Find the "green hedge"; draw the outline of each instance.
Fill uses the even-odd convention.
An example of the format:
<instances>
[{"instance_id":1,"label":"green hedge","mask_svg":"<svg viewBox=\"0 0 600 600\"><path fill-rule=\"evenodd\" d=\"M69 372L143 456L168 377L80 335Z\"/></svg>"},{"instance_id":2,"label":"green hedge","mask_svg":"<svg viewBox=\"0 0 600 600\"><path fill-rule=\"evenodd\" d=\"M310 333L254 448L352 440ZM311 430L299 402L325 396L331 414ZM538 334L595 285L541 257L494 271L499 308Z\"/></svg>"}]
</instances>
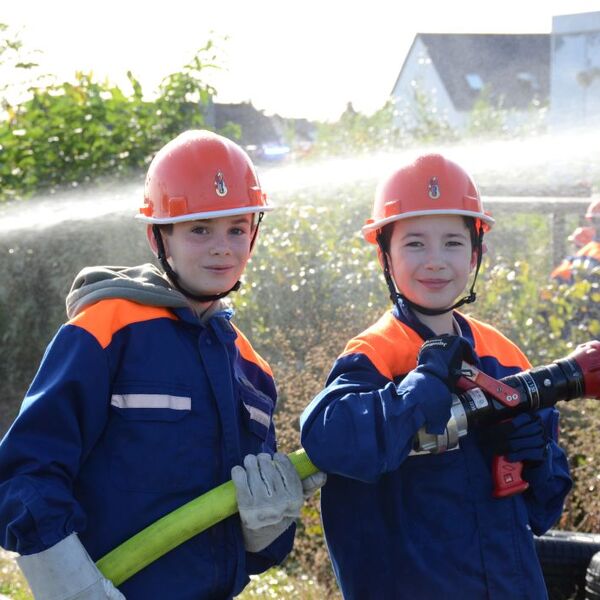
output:
<instances>
[{"instance_id":1,"label":"green hedge","mask_svg":"<svg viewBox=\"0 0 600 600\"><path fill-rule=\"evenodd\" d=\"M74 81L44 85L42 77L29 90L29 98L14 106L3 98L4 118L0 118L0 201L23 197L40 190L84 183L104 177L115 178L144 170L156 150L185 129L207 127L206 118L215 90L204 81L206 69L215 68L212 43L208 42L181 70L164 78L153 101L146 99L140 84L131 72L126 72L133 91L128 94L108 81L98 82L90 73L75 73ZM240 134L239 127L228 125L224 133L234 137ZM0 23L0 42L3 30ZM3 56L0 51L0 67Z\"/></svg>"}]
</instances>

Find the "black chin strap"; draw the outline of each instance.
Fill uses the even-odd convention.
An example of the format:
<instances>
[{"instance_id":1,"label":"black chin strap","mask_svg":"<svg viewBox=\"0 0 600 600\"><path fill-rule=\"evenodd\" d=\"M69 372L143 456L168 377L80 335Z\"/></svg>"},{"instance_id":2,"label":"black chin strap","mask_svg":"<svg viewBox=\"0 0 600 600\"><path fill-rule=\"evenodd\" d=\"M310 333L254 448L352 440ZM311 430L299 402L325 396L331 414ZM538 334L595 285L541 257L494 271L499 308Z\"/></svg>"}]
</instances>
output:
<instances>
[{"instance_id":1,"label":"black chin strap","mask_svg":"<svg viewBox=\"0 0 600 600\"><path fill-rule=\"evenodd\" d=\"M241 284L239 280L228 290L219 294L205 295L195 294L188 290L180 283L178 274L172 268L167 259L163 241L159 226L153 223L152 230L157 246L157 257L165 273L175 288L185 296L190 299L200 302L210 302L218 300L226 296L232 292L240 290ZM254 245L258 231L259 225L265 213L259 213L256 225L250 245L251 250Z\"/></svg>"},{"instance_id":2,"label":"black chin strap","mask_svg":"<svg viewBox=\"0 0 600 600\"><path fill-rule=\"evenodd\" d=\"M397 307L400 312L399 299L403 300L410 308L422 314L433 316L444 314L452 311L468 303L472 303L476 301L476 294L474 290L482 260L483 252L483 228L480 224L478 231L478 237L476 245L477 259L476 269L472 284L468 295L462 298L450 307L441 309L433 309L422 306L412 301L398 291L391 273L387 253L384 249L381 236L379 233L376 239L382 254L384 275L390 293L390 297L392 301Z\"/></svg>"}]
</instances>

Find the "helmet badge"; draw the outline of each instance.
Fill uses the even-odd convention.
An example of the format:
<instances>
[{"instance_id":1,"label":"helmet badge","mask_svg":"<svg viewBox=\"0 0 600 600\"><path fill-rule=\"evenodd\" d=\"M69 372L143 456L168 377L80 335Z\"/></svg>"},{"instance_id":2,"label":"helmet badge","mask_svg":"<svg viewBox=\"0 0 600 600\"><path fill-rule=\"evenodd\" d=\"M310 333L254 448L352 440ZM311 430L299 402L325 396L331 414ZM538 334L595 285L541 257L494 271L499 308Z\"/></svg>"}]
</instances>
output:
<instances>
[{"instance_id":1,"label":"helmet badge","mask_svg":"<svg viewBox=\"0 0 600 600\"><path fill-rule=\"evenodd\" d=\"M217 171L215 178L215 188L216 192L219 197L223 197L227 195L228 189L225 183L223 175L221 171Z\"/></svg>"},{"instance_id":2,"label":"helmet badge","mask_svg":"<svg viewBox=\"0 0 600 600\"><path fill-rule=\"evenodd\" d=\"M437 177L433 177L429 180L428 189L428 195L432 200L436 200L440 198L441 193Z\"/></svg>"}]
</instances>

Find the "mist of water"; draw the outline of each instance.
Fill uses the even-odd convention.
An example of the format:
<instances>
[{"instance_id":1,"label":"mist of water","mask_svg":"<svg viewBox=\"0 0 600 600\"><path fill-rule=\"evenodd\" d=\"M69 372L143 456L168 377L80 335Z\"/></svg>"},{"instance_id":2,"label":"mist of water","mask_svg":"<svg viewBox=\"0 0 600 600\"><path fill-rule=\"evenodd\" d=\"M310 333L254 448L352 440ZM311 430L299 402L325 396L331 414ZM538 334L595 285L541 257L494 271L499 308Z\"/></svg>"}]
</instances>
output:
<instances>
[{"instance_id":1,"label":"mist of water","mask_svg":"<svg viewBox=\"0 0 600 600\"><path fill-rule=\"evenodd\" d=\"M462 165L470 172L485 194L548 196L553 195L570 195L570 191L576 188L589 189L600 184L600 131L580 131L509 140L485 141L471 140L457 144L434 145L389 152L286 163L274 166L258 166L261 184L274 204L284 194L317 188L334 190L338 187L357 181L376 181L391 170L424 152L438 151ZM86 220L119 213L135 215L143 197L143 183L138 180L130 182L113 182L75 188L0 205L0 233L22 229L42 229L69 220Z\"/></svg>"}]
</instances>

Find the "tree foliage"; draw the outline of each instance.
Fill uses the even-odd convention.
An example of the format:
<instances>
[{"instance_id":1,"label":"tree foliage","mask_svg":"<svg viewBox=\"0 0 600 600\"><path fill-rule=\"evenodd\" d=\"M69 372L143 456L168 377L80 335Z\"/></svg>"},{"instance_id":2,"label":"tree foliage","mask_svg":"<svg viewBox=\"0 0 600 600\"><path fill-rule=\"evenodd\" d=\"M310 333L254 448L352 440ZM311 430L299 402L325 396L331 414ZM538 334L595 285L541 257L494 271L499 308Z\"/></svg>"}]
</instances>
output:
<instances>
[{"instance_id":1,"label":"tree foliage","mask_svg":"<svg viewBox=\"0 0 600 600\"><path fill-rule=\"evenodd\" d=\"M8 110L11 105L14 94L10 93L14 87L24 89L34 81L43 79L37 71L38 64L35 55L39 52L25 49L18 33L13 31L6 23L0 22L0 114Z\"/></svg>"},{"instance_id":2,"label":"tree foliage","mask_svg":"<svg viewBox=\"0 0 600 600\"><path fill-rule=\"evenodd\" d=\"M182 69L165 77L159 87L157 97L151 100L145 99L141 85L131 72L126 73L133 91L128 94L109 81L98 82L91 73L77 72L72 82L45 84L43 77L28 86L28 98L13 105L6 96L2 97L4 117L0 122L0 200L16 198L44 188L78 184L99 177L124 175L144 168L156 149L185 129L205 127L207 112L216 90L204 81L206 69L217 68L210 40L193 57ZM21 48L20 42L9 38L7 27L0 24L0 65L11 70L31 68L32 64L20 62L16 57Z\"/></svg>"},{"instance_id":3,"label":"tree foliage","mask_svg":"<svg viewBox=\"0 0 600 600\"><path fill-rule=\"evenodd\" d=\"M438 144L478 138L502 138L544 133L546 108L537 101L533 102L524 115L517 115L516 111L503 108L502 99L493 100L490 88L483 88L467 117L464 129L460 130L452 126L435 100L435 94L427 90L416 81L412 88L410 101L404 98L387 101L385 105L370 116L356 112L350 103L337 122L320 124L317 131L317 139L313 154L320 155L367 153L376 150L389 150L434 143Z\"/></svg>"}]
</instances>

